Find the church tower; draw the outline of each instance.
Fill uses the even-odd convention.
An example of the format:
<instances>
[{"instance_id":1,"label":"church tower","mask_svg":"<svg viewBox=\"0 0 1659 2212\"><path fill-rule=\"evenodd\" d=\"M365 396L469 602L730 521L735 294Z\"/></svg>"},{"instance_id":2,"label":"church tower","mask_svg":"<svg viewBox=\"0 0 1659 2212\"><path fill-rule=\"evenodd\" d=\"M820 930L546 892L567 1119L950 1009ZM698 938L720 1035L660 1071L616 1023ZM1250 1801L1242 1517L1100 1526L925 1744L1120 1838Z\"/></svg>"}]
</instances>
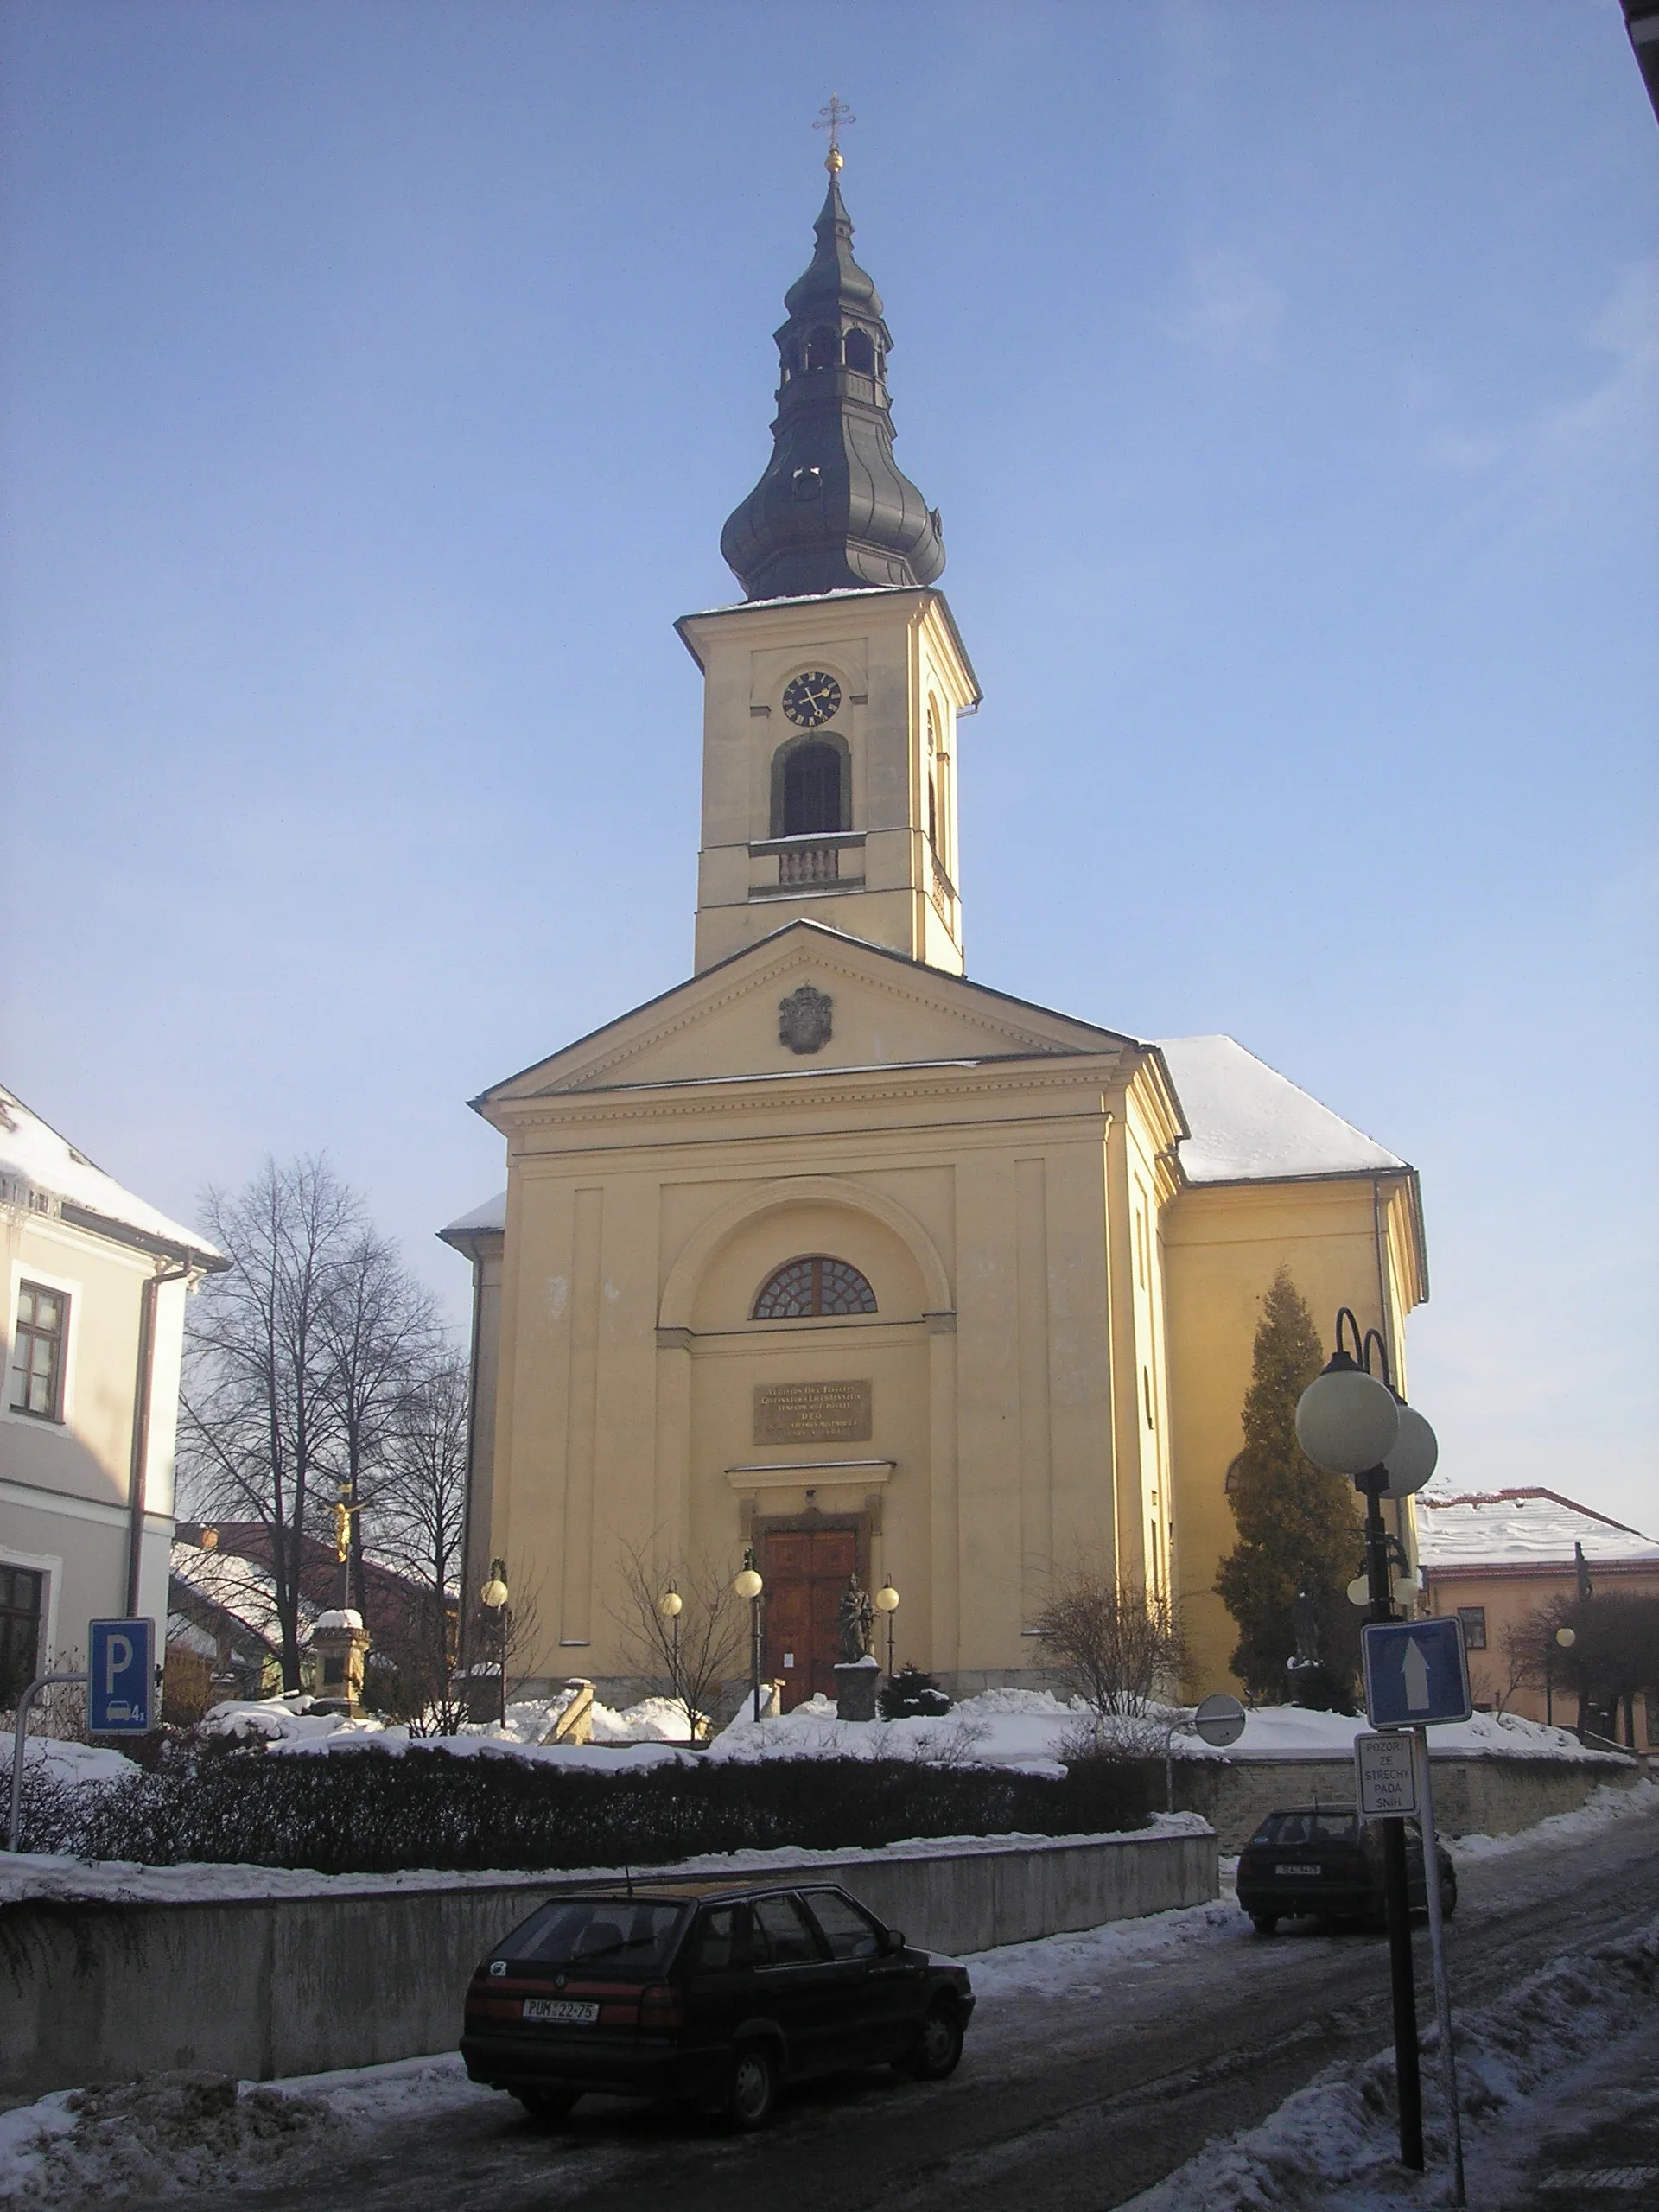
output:
<instances>
[{"instance_id":1,"label":"church tower","mask_svg":"<svg viewBox=\"0 0 1659 2212\"><path fill-rule=\"evenodd\" d=\"M957 869L956 772L958 719L978 706L979 687L943 594L932 588L945 562L939 518L895 463L886 369L892 342L874 284L852 257L852 226L838 185L842 156L833 144L812 263L785 296L772 454L758 484L725 524L721 550L746 591L746 604L683 618L677 628L705 677L702 821L695 952L698 972L794 919L810 918L955 975L964 966Z\"/></svg>"}]
</instances>

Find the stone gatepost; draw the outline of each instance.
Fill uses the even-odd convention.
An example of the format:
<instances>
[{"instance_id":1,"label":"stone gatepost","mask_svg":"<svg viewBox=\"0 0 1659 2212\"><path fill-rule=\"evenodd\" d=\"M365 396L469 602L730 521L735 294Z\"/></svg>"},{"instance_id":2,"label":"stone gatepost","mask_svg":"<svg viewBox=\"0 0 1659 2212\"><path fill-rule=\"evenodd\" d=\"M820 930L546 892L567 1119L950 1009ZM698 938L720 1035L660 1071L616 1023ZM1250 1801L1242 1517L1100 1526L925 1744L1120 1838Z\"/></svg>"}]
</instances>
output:
<instances>
[{"instance_id":1,"label":"stone gatepost","mask_svg":"<svg viewBox=\"0 0 1659 2212\"><path fill-rule=\"evenodd\" d=\"M353 1608L340 1608L321 1612L315 1623L308 1646L312 1662L313 1694L321 1707L354 1717L363 1710L364 1663L372 1643L360 1613Z\"/></svg>"}]
</instances>

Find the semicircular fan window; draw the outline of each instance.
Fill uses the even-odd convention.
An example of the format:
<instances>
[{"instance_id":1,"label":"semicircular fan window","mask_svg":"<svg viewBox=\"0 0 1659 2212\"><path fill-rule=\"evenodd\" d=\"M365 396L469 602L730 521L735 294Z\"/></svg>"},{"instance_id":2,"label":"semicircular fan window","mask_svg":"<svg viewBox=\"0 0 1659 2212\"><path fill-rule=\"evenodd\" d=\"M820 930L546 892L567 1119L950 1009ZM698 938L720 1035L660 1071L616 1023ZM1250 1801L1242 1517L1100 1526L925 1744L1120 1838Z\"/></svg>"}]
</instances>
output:
<instances>
[{"instance_id":1,"label":"semicircular fan window","mask_svg":"<svg viewBox=\"0 0 1659 2212\"><path fill-rule=\"evenodd\" d=\"M849 1263L824 1255L796 1258L777 1270L762 1287L756 1298L751 1318L757 1319L835 1317L873 1313L878 1310L874 1293L866 1276Z\"/></svg>"}]
</instances>

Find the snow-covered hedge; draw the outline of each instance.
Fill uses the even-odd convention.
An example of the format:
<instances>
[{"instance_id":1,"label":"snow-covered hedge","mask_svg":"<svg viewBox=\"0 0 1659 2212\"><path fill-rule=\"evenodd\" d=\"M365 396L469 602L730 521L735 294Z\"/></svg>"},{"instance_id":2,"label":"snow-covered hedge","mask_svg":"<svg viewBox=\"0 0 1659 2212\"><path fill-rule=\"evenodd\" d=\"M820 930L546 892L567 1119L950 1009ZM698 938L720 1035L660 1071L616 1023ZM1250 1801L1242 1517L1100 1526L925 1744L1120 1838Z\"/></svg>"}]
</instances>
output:
<instances>
[{"instance_id":1,"label":"snow-covered hedge","mask_svg":"<svg viewBox=\"0 0 1659 2212\"><path fill-rule=\"evenodd\" d=\"M784 1847L829 1849L878 1847L906 1838L1018 1833L1058 1835L1139 1828L1150 1820L1154 1777L1144 1764L1089 1760L1058 1777L909 1758L709 1759L645 1746L605 1768L483 1754L476 1740L412 1742L395 1753L367 1740L346 1758L273 1756L264 1748L227 1747L115 1783L42 1790L30 1810L31 1849L162 1866L189 1861L238 1862L346 1872L663 1864L699 1853Z\"/></svg>"}]
</instances>

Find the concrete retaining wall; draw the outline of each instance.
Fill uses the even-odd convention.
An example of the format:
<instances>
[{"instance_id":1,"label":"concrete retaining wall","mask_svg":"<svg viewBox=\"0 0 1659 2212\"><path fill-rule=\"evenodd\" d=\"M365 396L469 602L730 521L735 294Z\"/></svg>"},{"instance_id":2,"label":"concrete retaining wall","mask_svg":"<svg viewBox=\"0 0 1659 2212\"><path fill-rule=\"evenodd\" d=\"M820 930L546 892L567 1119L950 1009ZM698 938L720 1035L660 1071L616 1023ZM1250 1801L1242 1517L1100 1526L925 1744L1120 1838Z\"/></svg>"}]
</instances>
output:
<instances>
[{"instance_id":1,"label":"concrete retaining wall","mask_svg":"<svg viewBox=\"0 0 1659 2212\"><path fill-rule=\"evenodd\" d=\"M169 2068L206 2067L258 2079L358 2066L454 2049L459 2035L464 1988L479 1959L541 1898L575 1880L522 1875L483 1886L355 1891L336 1881L324 1895L170 1904L28 1900L0 1905L0 2104L60 2088ZM1205 1901L1218 1895L1217 1838L1204 1833L988 1844L925 1857L859 1852L800 1863L801 1876L838 1881L918 1945L952 1954L972 1951Z\"/></svg>"},{"instance_id":2,"label":"concrete retaining wall","mask_svg":"<svg viewBox=\"0 0 1659 2212\"><path fill-rule=\"evenodd\" d=\"M1442 1835L1513 1834L1553 1815L1578 1808L1600 1784L1630 1787L1641 1777L1638 1762L1601 1758L1550 1759L1431 1754L1436 1821ZM1222 1851L1239 1850L1265 1815L1278 1808L1319 1802L1353 1804L1357 1796L1352 1759L1281 1758L1274 1759L1177 1760L1174 1766L1175 1807L1197 1811L1217 1827Z\"/></svg>"}]
</instances>

